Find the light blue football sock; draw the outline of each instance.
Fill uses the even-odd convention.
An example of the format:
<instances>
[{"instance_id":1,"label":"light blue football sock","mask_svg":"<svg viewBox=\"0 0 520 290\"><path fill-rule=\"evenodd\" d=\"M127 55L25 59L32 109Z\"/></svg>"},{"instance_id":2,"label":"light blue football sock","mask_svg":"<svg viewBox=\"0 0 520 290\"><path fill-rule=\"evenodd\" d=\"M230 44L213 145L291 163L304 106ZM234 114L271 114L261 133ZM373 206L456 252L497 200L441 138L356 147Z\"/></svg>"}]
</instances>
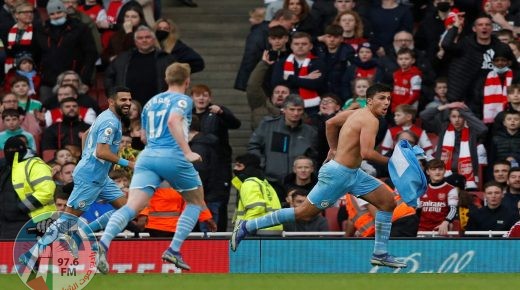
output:
<instances>
[{"instance_id":1,"label":"light blue football sock","mask_svg":"<svg viewBox=\"0 0 520 290\"><path fill-rule=\"evenodd\" d=\"M378 211L377 210L375 220L375 241L373 254L378 255L385 254L388 252L387 247L388 242L391 230L392 212Z\"/></svg>"},{"instance_id":2,"label":"light blue football sock","mask_svg":"<svg viewBox=\"0 0 520 290\"><path fill-rule=\"evenodd\" d=\"M193 204L187 204L180 217L179 218L176 229L175 234L170 245L170 248L172 251L179 252L182 244L189 234L193 229L198 220L200 213L202 209L200 206Z\"/></svg>"},{"instance_id":3,"label":"light blue football sock","mask_svg":"<svg viewBox=\"0 0 520 290\"><path fill-rule=\"evenodd\" d=\"M115 211L116 210L112 210L105 213L99 217L95 220L88 224L88 225L92 231L92 232L96 232L101 230L105 228L107 225L111 216L112 216ZM84 232L87 232L85 229ZM83 224L81 225L86 225L84 224Z\"/></svg>"},{"instance_id":4,"label":"light blue football sock","mask_svg":"<svg viewBox=\"0 0 520 290\"><path fill-rule=\"evenodd\" d=\"M38 242L40 246L44 245L46 246L50 244L56 240L59 236L59 234L67 234L72 227L77 224L78 217L71 214L61 214L59 218L55 221L47 228L45 233L42 237Z\"/></svg>"},{"instance_id":5,"label":"light blue football sock","mask_svg":"<svg viewBox=\"0 0 520 290\"><path fill-rule=\"evenodd\" d=\"M289 222L295 222L295 213L294 208L283 208L255 219L247 221L246 226L247 231L251 233L257 232L256 230L273 226Z\"/></svg>"},{"instance_id":6,"label":"light blue football sock","mask_svg":"<svg viewBox=\"0 0 520 290\"><path fill-rule=\"evenodd\" d=\"M135 217L136 213L134 210L125 205L114 213L109 220L104 233L100 241L105 248L108 249L113 238L119 233L122 232L127 225L129 221L130 221Z\"/></svg>"}]
</instances>

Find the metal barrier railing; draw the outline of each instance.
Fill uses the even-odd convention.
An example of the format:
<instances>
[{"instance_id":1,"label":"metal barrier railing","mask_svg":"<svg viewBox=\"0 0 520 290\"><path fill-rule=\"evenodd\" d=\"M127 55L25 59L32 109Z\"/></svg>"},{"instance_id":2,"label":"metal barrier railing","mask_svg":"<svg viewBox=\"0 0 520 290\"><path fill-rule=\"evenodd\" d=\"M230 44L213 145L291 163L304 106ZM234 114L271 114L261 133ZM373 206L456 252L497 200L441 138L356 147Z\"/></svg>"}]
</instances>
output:
<instances>
[{"instance_id":1,"label":"metal barrier railing","mask_svg":"<svg viewBox=\"0 0 520 290\"><path fill-rule=\"evenodd\" d=\"M276 231L264 231L257 233L257 236L269 236L292 237L344 237L346 232L338 231L314 232L298 232ZM503 237L508 231L465 231L463 236L470 237L484 237L482 236L491 237ZM437 231L419 231L416 238L434 238L461 237L460 232L456 231L449 231L447 235L440 236ZM221 238L227 238L231 237L232 232L194 232L189 234L189 237L196 238L210 238L214 237ZM135 238L135 233L126 231L117 235L117 237L124 238ZM151 236L147 233L139 233L138 238L148 238ZM103 233L95 233L96 236L100 237Z\"/></svg>"}]
</instances>

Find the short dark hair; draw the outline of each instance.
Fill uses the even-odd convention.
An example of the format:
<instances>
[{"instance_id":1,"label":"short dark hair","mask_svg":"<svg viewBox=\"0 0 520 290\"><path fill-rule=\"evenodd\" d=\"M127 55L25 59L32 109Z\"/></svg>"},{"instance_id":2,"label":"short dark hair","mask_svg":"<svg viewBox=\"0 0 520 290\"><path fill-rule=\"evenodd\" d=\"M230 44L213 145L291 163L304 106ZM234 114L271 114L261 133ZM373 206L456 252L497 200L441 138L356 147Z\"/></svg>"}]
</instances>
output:
<instances>
[{"instance_id":1,"label":"short dark hair","mask_svg":"<svg viewBox=\"0 0 520 290\"><path fill-rule=\"evenodd\" d=\"M493 22L492 17L484 13L480 13L480 15L479 13L473 22L472 26L475 26L477 21L482 18L486 18L492 22Z\"/></svg>"},{"instance_id":2,"label":"short dark hair","mask_svg":"<svg viewBox=\"0 0 520 290\"><path fill-rule=\"evenodd\" d=\"M55 202L58 199L68 200L70 196L70 192L65 191L63 190L63 186L59 185L57 186L56 186L53 198Z\"/></svg>"},{"instance_id":3,"label":"short dark hair","mask_svg":"<svg viewBox=\"0 0 520 290\"><path fill-rule=\"evenodd\" d=\"M512 84L508 87L507 88L507 94L513 94L515 90L516 90L520 91L520 84Z\"/></svg>"},{"instance_id":4,"label":"short dark hair","mask_svg":"<svg viewBox=\"0 0 520 290\"><path fill-rule=\"evenodd\" d=\"M504 120L507 115L516 115L520 116L520 112L518 111L509 110L505 110L504 113L503 118L504 116Z\"/></svg>"},{"instance_id":5,"label":"short dark hair","mask_svg":"<svg viewBox=\"0 0 520 290\"><path fill-rule=\"evenodd\" d=\"M5 109L2 113L2 120L3 120L7 117L15 117L19 118L20 116L20 114L18 110L16 109Z\"/></svg>"},{"instance_id":6,"label":"short dark hair","mask_svg":"<svg viewBox=\"0 0 520 290\"><path fill-rule=\"evenodd\" d=\"M502 184L498 182L493 180L494 181L490 181L484 184L483 188L484 190L489 187L494 186L495 186L501 189L502 191L503 189L503 184Z\"/></svg>"},{"instance_id":7,"label":"short dark hair","mask_svg":"<svg viewBox=\"0 0 520 290\"><path fill-rule=\"evenodd\" d=\"M289 36L289 33L283 26L279 25L275 25L277 26L270 27L268 31L268 37L281 38L285 36Z\"/></svg>"},{"instance_id":8,"label":"short dark hair","mask_svg":"<svg viewBox=\"0 0 520 290\"><path fill-rule=\"evenodd\" d=\"M399 49L396 54L397 56L405 54L409 54L414 60L416 58L416 54L415 53L412 49L405 47L400 49Z\"/></svg>"},{"instance_id":9,"label":"short dark hair","mask_svg":"<svg viewBox=\"0 0 520 290\"><path fill-rule=\"evenodd\" d=\"M510 167L511 169L511 162L505 159L500 159L502 160L498 160L493 163L492 167L494 167L496 165L506 165Z\"/></svg>"},{"instance_id":10,"label":"short dark hair","mask_svg":"<svg viewBox=\"0 0 520 290\"><path fill-rule=\"evenodd\" d=\"M131 93L131 91L128 87L120 86L116 86L116 87L112 89L110 96L111 99L115 100L116 98L118 93L123 92L127 93Z\"/></svg>"},{"instance_id":11,"label":"short dark hair","mask_svg":"<svg viewBox=\"0 0 520 290\"><path fill-rule=\"evenodd\" d=\"M439 78L435 79L435 85L439 84L440 83L448 84L448 79L445 77L437 77Z\"/></svg>"},{"instance_id":12,"label":"short dark hair","mask_svg":"<svg viewBox=\"0 0 520 290\"><path fill-rule=\"evenodd\" d=\"M332 24L328 26L327 26L325 30L325 34L331 35L334 36L342 36L344 31L342 27L340 25L336 24Z\"/></svg>"},{"instance_id":13,"label":"short dark hair","mask_svg":"<svg viewBox=\"0 0 520 290\"><path fill-rule=\"evenodd\" d=\"M433 159L429 161L428 161L426 165L426 169L441 168L445 168L445 162L439 159Z\"/></svg>"},{"instance_id":14,"label":"short dark hair","mask_svg":"<svg viewBox=\"0 0 520 290\"><path fill-rule=\"evenodd\" d=\"M379 83L377 83L372 85L367 89L366 93L366 97L368 98L372 98L377 94L383 92L387 92L391 93L392 92L392 88L387 85Z\"/></svg>"},{"instance_id":15,"label":"short dark hair","mask_svg":"<svg viewBox=\"0 0 520 290\"><path fill-rule=\"evenodd\" d=\"M288 190L288 193L292 193L291 196L291 197L300 196L307 197L309 192L306 190L299 188L290 188L292 189Z\"/></svg>"},{"instance_id":16,"label":"short dark hair","mask_svg":"<svg viewBox=\"0 0 520 290\"><path fill-rule=\"evenodd\" d=\"M295 39L303 38L307 38L312 44L312 36L309 34L305 32L295 32L292 36L291 38L291 42Z\"/></svg>"},{"instance_id":17,"label":"short dark hair","mask_svg":"<svg viewBox=\"0 0 520 290\"><path fill-rule=\"evenodd\" d=\"M13 85L19 82L25 82L28 86L30 83L30 82L28 78L24 76L16 74L12 79L10 83L12 87Z\"/></svg>"},{"instance_id":18,"label":"short dark hair","mask_svg":"<svg viewBox=\"0 0 520 290\"><path fill-rule=\"evenodd\" d=\"M513 172L520 172L520 167L516 166L518 167L511 167L508 174L509 175Z\"/></svg>"}]
</instances>

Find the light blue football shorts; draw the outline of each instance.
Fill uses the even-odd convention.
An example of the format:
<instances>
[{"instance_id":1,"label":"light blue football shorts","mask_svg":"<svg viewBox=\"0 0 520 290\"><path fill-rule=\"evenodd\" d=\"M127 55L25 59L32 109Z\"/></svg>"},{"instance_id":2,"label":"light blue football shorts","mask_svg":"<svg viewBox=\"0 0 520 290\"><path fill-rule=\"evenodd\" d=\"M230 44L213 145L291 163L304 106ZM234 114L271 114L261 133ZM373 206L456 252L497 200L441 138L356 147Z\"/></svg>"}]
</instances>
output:
<instances>
[{"instance_id":1,"label":"light blue football shorts","mask_svg":"<svg viewBox=\"0 0 520 290\"><path fill-rule=\"evenodd\" d=\"M321 167L318 177L318 182L311 191L308 196L309 201L319 209L324 209L333 205L336 201L347 193L349 193L359 197L373 191L382 184L379 180L369 175L359 168L352 169L340 164L333 159Z\"/></svg>"},{"instance_id":2,"label":"light blue football shorts","mask_svg":"<svg viewBox=\"0 0 520 290\"><path fill-rule=\"evenodd\" d=\"M134 169L134 173L130 185L130 189L139 189L144 191L151 196L162 181L165 180L176 190L180 192L193 190L202 185L198 172L194 168L193 164L187 161L183 154L174 153L171 149L144 149L139 155Z\"/></svg>"},{"instance_id":3,"label":"light blue football shorts","mask_svg":"<svg viewBox=\"0 0 520 290\"><path fill-rule=\"evenodd\" d=\"M124 194L114 181L108 177L102 184L95 182L81 180L77 178L74 178L74 187L70 197L66 205L74 209L83 211L87 211L89 208L96 200L101 199L107 202L111 202L119 198L124 196Z\"/></svg>"}]
</instances>

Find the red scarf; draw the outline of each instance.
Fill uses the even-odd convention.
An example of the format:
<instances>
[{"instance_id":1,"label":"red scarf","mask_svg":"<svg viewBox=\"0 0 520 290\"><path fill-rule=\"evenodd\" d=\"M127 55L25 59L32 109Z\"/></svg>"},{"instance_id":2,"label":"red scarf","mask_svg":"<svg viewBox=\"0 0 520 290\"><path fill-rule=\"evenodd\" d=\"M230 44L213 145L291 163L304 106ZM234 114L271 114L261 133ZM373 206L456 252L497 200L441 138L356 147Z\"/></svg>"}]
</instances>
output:
<instances>
[{"instance_id":1,"label":"red scarf","mask_svg":"<svg viewBox=\"0 0 520 290\"><path fill-rule=\"evenodd\" d=\"M485 81L483 101L484 102L483 111L483 120L485 124L493 123L495 118L498 113L504 110L507 103L507 87L511 85L513 77L513 73L510 69L505 72L505 83L502 82L498 74L493 70L489 72Z\"/></svg>"},{"instance_id":2,"label":"red scarf","mask_svg":"<svg viewBox=\"0 0 520 290\"><path fill-rule=\"evenodd\" d=\"M117 17L119 13L119 11L122 5L123 4L121 0L113 0L111 1L110 2L108 8L106 11L107 15L107 21L112 24L116 24L117 20Z\"/></svg>"},{"instance_id":3,"label":"red scarf","mask_svg":"<svg viewBox=\"0 0 520 290\"><path fill-rule=\"evenodd\" d=\"M18 24L14 24L11 28L8 33L7 42L7 50L12 50L15 45L18 45L28 47L32 44L33 31L33 25L28 25L21 36L17 41L17 35L19 31ZM6 74L15 64L15 59L12 57L7 57L5 61L5 70Z\"/></svg>"},{"instance_id":4,"label":"red scarf","mask_svg":"<svg viewBox=\"0 0 520 290\"><path fill-rule=\"evenodd\" d=\"M320 97L316 91L300 87L299 90L299 94L302 98L304 100L305 108L319 106L320 101ZM294 63L295 59L294 54L290 54L287 58L285 62L283 67L284 71L284 79L287 79L290 75L294 75L295 69ZM316 57L309 53L303 62L301 68L299 69L298 76L305 76L309 74L308 65L309 67L310 61Z\"/></svg>"},{"instance_id":5,"label":"red scarf","mask_svg":"<svg viewBox=\"0 0 520 290\"><path fill-rule=\"evenodd\" d=\"M460 140L457 173L463 175L466 179L466 188L477 188L477 183L472 164L471 153L470 155L469 138L470 132L468 127L465 124L461 132L461 136ZM453 125L449 124L442 141L442 147L441 160L445 162L446 176L452 175L452 162L453 152L455 145L455 129Z\"/></svg>"}]
</instances>

